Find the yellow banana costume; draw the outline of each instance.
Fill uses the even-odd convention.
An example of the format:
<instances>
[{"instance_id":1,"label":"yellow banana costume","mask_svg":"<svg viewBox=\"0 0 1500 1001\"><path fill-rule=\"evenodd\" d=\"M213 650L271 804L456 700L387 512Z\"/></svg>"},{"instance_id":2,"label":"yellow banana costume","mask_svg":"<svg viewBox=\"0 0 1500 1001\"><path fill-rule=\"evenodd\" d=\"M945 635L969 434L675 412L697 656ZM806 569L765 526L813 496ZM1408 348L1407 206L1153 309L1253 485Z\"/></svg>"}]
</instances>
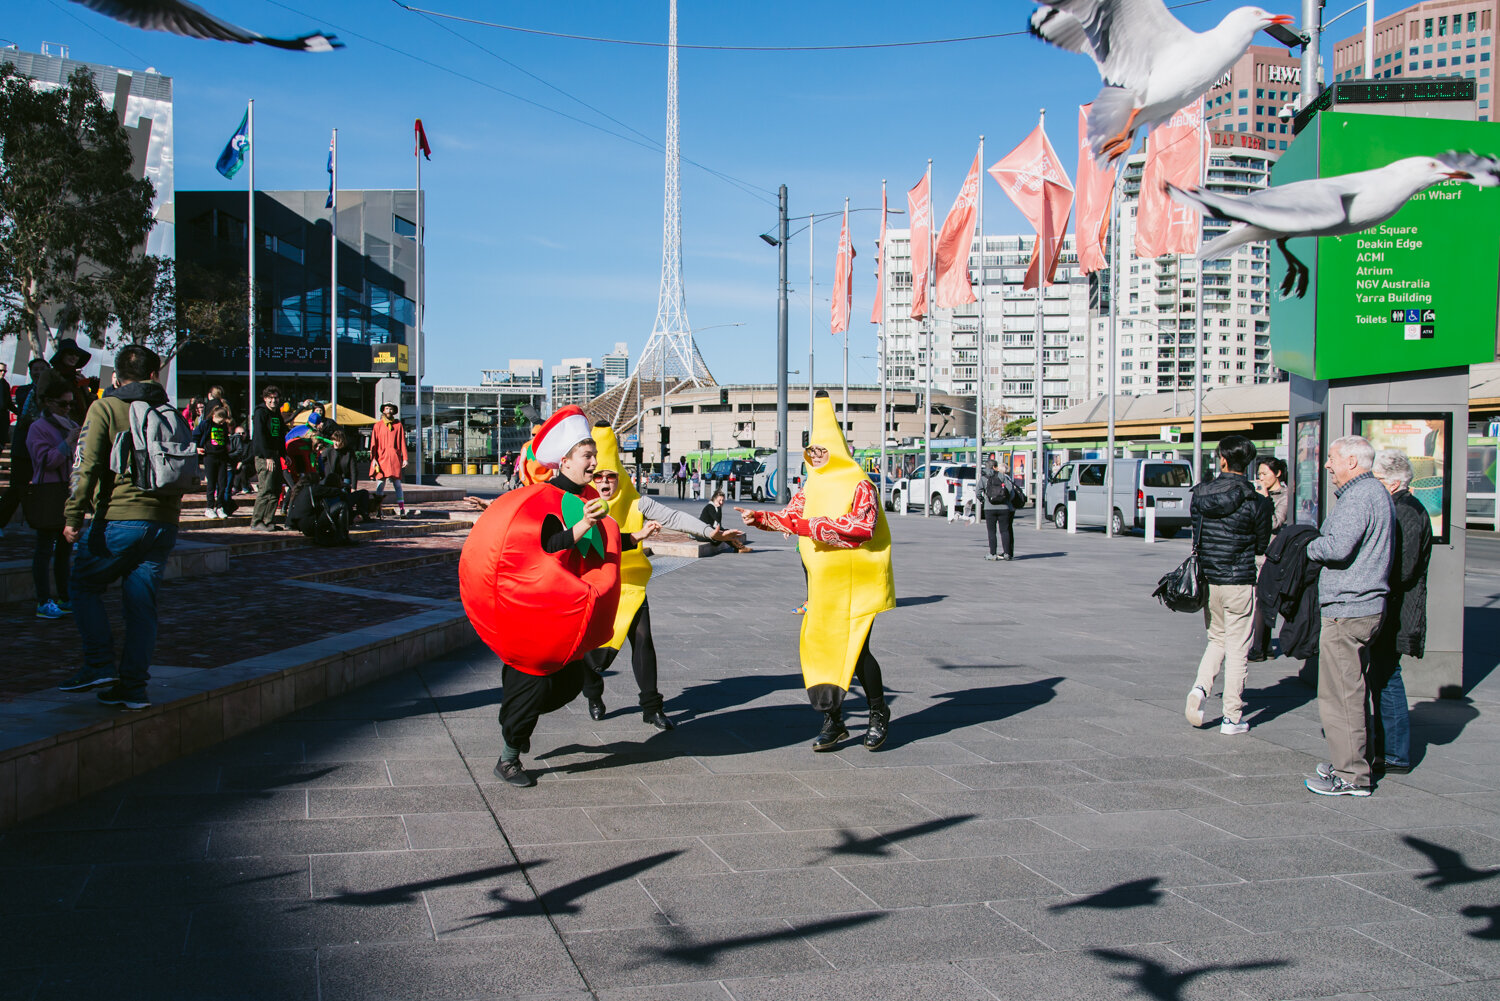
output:
<instances>
[{"instance_id":1,"label":"yellow banana costume","mask_svg":"<svg viewBox=\"0 0 1500 1001\"><path fill-rule=\"evenodd\" d=\"M640 496L621 459L618 441L613 428L606 425L595 425L593 434L598 450L596 472L613 471L618 475L618 487L609 501L609 515L619 525L622 537L640 531L646 522L639 508ZM632 623L646 596L646 586L652 574L652 567L643 547L635 547L621 554L621 594L612 637L605 646L617 651L622 648Z\"/></svg>"},{"instance_id":2,"label":"yellow banana costume","mask_svg":"<svg viewBox=\"0 0 1500 1001\"><path fill-rule=\"evenodd\" d=\"M839 706L849 687L857 662L877 613L896 607L889 527L877 498L872 538L853 548L837 547L807 536L799 537L799 551L808 574L808 603L801 630L800 651L804 681L811 703L821 709ZM829 460L819 467L808 466L804 489L804 518L837 519L849 514L857 486L870 480L851 455L828 397L815 398L810 444L828 449ZM833 686L839 690L837 694L821 686Z\"/></svg>"}]
</instances>

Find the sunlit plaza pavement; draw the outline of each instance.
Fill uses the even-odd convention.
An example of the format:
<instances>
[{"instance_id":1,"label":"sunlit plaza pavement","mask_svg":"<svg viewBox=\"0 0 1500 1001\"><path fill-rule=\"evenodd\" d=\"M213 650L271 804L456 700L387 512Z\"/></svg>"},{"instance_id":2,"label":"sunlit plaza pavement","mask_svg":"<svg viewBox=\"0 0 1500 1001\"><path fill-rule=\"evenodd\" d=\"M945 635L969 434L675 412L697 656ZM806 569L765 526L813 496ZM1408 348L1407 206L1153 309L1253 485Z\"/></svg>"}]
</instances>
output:
<instances>
[{"instance_id":1,"label":"sunlit plaza pavement","mask_svg":"<svg viewBox=\"0 0 1500 1001\"><path fill-rule=\"evenodd\" d=\"M495 780L500 664L481 646L413 670L146 775L0 838L0 999L96 998L705 999L1284 998L1491 999L1500 994L1500 685L1490 672L1500 657L1500 563L1491 544L1473 544L1468 587L1471 699L1413 703L1413 773L1384 779L1371 799L1318 799L1301 785L1324 751L1313 695L1287 660L1251 665L1248 735L1189 728L1181 710L1202 645L1201 618L1164 611L1149 595L1156 578L1183 557L1188 546L1019 527L1015 562L984 562L983 529L914 517L893 519L899 608L878 618L872 640L892 697L891 741L876 754L862 748L863 699L851 697L851 742L832 755L808 750L819 721L800 688L796 638L803 580L788 542L763 534L751 554L666 564L650 589L662 687L679 728L663 734L641 724L628 665L606 679L607 718L592 723L581 700L542 721L526 760L539 784L518 790Z\"/></svg>"}]
</instances>

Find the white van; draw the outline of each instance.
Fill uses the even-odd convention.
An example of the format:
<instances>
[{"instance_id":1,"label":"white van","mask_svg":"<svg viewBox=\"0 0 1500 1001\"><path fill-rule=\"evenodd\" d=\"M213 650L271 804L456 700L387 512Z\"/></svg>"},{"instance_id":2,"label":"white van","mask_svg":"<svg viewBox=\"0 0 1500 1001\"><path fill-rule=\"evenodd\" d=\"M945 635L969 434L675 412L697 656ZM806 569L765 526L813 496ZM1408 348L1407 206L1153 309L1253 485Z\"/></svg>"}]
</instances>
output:
<instances>
[{"instance_id":1,"label":"white van","mask_svg":"<svg viewBox=\"0 0 1500 1001\"><path fill-rule=\"evenodd\" d=\"M1144 528L1147 497L1154 499L1158 534L1169 539L1191 524L1190 505L1193 479L1191 462L1177 459L1115 459L1113 503L1105 503L1105 460L1075 460L1065 463L1047 479L1044 496L1044 509L1057 528L1067 528L1067 491L1076 490L1078 526L1105 527L1107 519L1114 519L1113 532L1119 536L1137 528Z\"/></svg>"}]
</instances>

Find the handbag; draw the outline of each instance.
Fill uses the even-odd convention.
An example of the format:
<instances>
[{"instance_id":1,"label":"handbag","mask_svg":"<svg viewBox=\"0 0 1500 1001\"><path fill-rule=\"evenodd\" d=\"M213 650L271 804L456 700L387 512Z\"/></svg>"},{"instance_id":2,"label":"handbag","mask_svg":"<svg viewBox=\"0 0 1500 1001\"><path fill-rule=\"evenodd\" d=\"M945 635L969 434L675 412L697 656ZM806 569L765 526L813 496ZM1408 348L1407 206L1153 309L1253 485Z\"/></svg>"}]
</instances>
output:
<instances>
[{"instance_id":1,"label":"handbag","mask_svg":"<svg viewBox=\"0 0 1500 1001\"><path fill-rule=\"evenodd\" d=\"M1206 604L1207 588L1203 580L1198 552L1199 534L1199 519L1194 519L1193 548L1187 558L1176 568L1163 575L1159 580L1153 594L1164 605L1172 611L1192 613L1201 611Z\"/></svg>"},{"instance_id":2,"label":"handbag","mask_svg":"<svg viewBox=\"0 0 1500 1001\"><path fill-rule=\"evenodd\" d=\"M23 514L28 525L36 531L60 531L64 526L64 512L69 493L69 484L61 482L30 483L23 500Z\"/></svg>"}]
</instances>

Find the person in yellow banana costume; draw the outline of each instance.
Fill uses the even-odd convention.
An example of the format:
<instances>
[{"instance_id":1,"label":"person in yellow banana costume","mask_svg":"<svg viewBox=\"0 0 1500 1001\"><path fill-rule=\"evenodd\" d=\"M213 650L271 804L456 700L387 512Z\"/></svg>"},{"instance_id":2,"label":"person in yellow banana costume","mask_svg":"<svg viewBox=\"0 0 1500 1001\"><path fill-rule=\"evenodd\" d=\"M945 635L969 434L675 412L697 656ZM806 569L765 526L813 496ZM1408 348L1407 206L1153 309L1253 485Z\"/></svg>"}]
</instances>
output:
<instances>
[{"instance_id":1,"label":"person in yellow banana costume","mask_svg":"<svg viewBox=\"0 0 1500 1001\"><path fill-rule=\"evenodd\" d=\"M652 636L646 588L652 573L651 563L643 547L626 548L621 557L621 591L613 635L607 644L584 656L585 664L593 670L586 672L582 692L587 700L591 718L598 721L605 716L602 674L619 654L627 637L632 646L632 666L639 692L639 701L644 723L665 731L676 727L664 711L664 700L657 686L657 660ZM593 436L599 450L593 477L593 487L609 506L609 514L619 525L623 537L648 538L643 531L664 527L708 540L732 542L743 537L742 531L720 531L691 516L638 493L623 464L616 434L608 424L595 424Z\"/></svg>"},{"instance_id":2,"label":"person in yellow banana costume","mask_svg":"<svg viewBox=\"0 0 1500 1001\"><path fill-rule=\"evenodd\" d=\"M826 392L814 400L812 431L804 454L809 468L803 489L782 512L762 512L736 508L748 526L799 535L799 550L808 575L808 600L800 638L801 665L810 703L825 714L825 721L811 749L820 752L831 751L850 735L842 720L842 704L853 678L858 676L869 707L869 721L863 744L872 751L881 748L887 737L890 718L880 667L870 650L869 635L876 614L895 607L890 534L872 482L851 455Z\"/></svg>"}]
</instances>

